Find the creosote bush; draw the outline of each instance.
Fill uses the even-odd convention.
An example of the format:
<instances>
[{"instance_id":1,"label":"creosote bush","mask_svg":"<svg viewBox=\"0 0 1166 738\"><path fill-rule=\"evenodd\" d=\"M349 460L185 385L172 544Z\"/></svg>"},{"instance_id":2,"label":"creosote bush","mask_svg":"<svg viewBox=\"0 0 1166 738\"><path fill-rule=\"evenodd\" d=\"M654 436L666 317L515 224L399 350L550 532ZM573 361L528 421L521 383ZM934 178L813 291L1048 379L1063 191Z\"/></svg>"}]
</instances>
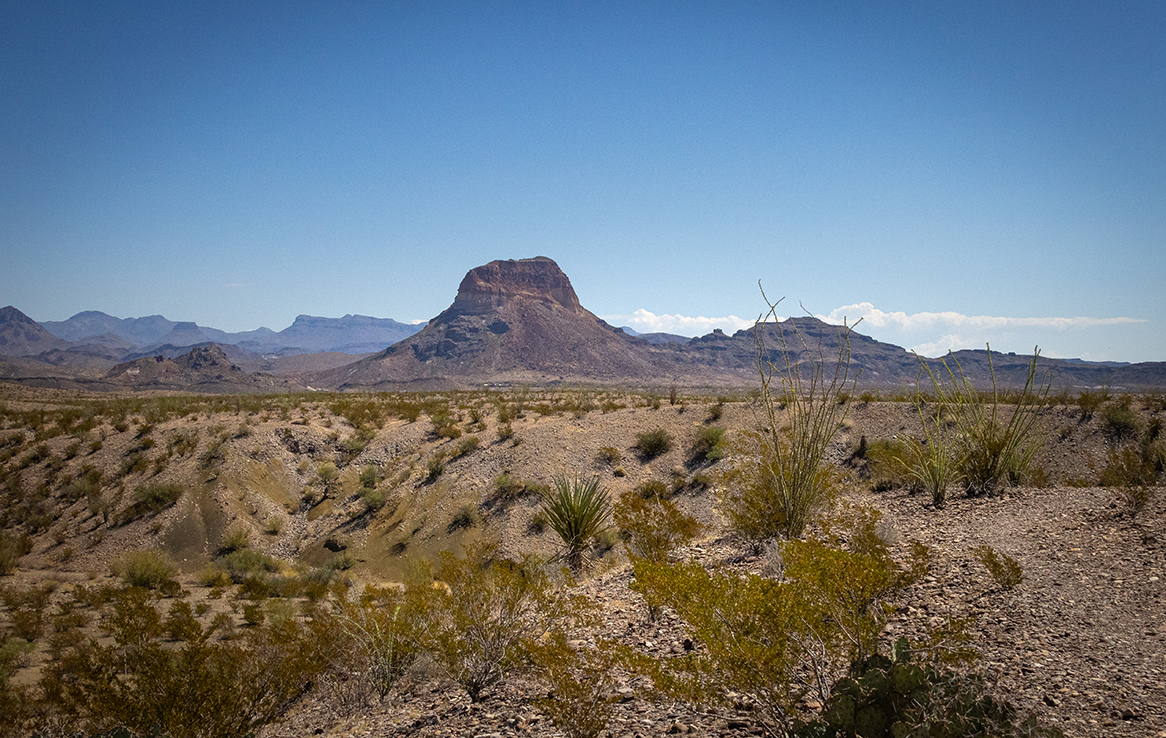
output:
<instances>
[{"instance_id":1,"label":"creosote bush","mask_svg":"<svg viewBox=\"0 0 1166 738\"><path fill-rule=\"evenodd\" d=\"M824 703L830 696L833 676L843 672L847 664L875 653L878 635L887 616L882 604L921 576L922 567L899 568L884 546L869 540L867 550L847 551L817 540L784 543L785 578L780 581L749 574L710 572L697 563L661 564L642 559L635 560L633 588L642 593L650 606L672 608L705 649L650 665L655 685L667 694L697 704L732 703L731 693L745 695L755 706L754 717L773 733L789 736L798 726L798 705L808 693Z\"/></svg>"},{"instance_id":2,"label":"creosote bush","mask_svg":"<svg viewBox=\"0 0 1166 738\"><path fill-rule=\"evenodd\" d=\"M121 726L139 735L158 734L180 738L224 738L251 734L284 712L291 701L304 692L318 673L317 663L308 657L306 633L290 619L277 626L251 628L239 643L212 639L217 626L203 627L186 608L173 607L167 623L144 589L130 588L115 597L102 624L114 641L108 645L83 637L64 647L46 668L41 689L65 718L95 734ZM174 634L182 639L175 647L163 641Z\"/></svg>"},{"instance_id":3,"label":"creosote bush","mask_svg":"<svg viewBox=\"0 0 1166 738\"><path fill-rule=\"evenodd\" d=\"M157 589L173 578L177 571L172 561L162 551L152 550L140 550L126 553L112 564L112 573L123 580L127 586Z\"/></svg>"},{"instance_id":4,"label":"creosote bush","mask_svg":"<svg viewBox=\"0 0 1166 738\"><path fill-rule=\"evenodd\" d=\"M446 585L432 588L423 576L413 583L409 591L422 600L417 626L417 636L441 672L464 689L474 703L481 701L484 692L512 674L526 672L532 667L540 641L554 633L570 618L584 615L580 598L571 598L555 588L538 561L529 557L517 562L497 559L495 550L488 547L474 547L462 559L443 551L440 565L431 576Z\"/></svg>"},{"instance_id":5,"label":"creosote bush","mask_svg":"<svg viewBox=\"0 0 1166 738\"><path fill-rule=\"evenodd\" d=\"M723 428L712 426L701 429L691 449L691 458L694 463L714 462L724 457L726 452L724 441L725 432Z\"/></svg>"},{"instance_id":6,"label":"creosote bush","mask_svg":"<svg viewBox=\"0 0 1166 738\"><path fill-rule=\"evenodd\" d=\"M619 529L630 557L640 558L659 563L666 562L670 554L678 547L686 544L700 534L702 528L695 518L680 511L673 502L665 497L655 496L648 498L636 491L627 491L620 496L613 509L613 517Z\"/></svg>"}]
</instances>

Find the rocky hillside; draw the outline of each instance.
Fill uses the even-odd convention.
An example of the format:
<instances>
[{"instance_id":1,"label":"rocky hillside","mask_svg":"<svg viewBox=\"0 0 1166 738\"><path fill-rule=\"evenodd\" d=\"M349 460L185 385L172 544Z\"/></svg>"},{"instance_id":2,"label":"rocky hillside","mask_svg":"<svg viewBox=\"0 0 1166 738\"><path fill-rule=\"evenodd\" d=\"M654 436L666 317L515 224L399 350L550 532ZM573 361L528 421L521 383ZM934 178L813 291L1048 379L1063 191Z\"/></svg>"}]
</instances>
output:
<instances>
[{"instance_id":1,"label":"rocky hillside","mask_svg":"<svg viewBox=\"0 0 1166 738\"><path fill-rule=\"evenodd\" d=\"M757 421L756 409L745 396L665 398L612 392L487 392L450 394L109 398L1 385L0 459L4 497L0 524L8 541L27 534L30 548L3 586L21 589L56 580L56 596L110 581L110 564L130 550L161 549L179 564L193 603L206 605L204 617L239 617L202 577L227 551L231 531L243 529L252 549L280 562L288 582L317 568L347 572L365 583L398 580L417 562L483 540L497 541L504 556L556 554L555 534L535 526L539 490L557 474L597 475L612 497L655 482L708 528L697 543L677 553L711 567L773 576L781 564L772 554L752 552L726 532L718 497L719 473L730 460L711 462L693 453L706 429L721 428L730 442ZM909 403L855 401L828 457L849 480L845 499L883 511L882 536L903 556L914 539L933 548L931 572L893 603L884 638L917 637L949 617L972 617L975 644L995 689L1074 736L1145 736L1166 719L1160 664L1166 656L1166 553L1162 491L1140 515L1131 518L1113 489L1094 486L1107 466L1108 449L1136 444L1166 413L1159 398L1112 398L1088 414L1075 404L1051 407L1041 420L1045 442L1035 461L1041 486L1010 487L1002 496L974 499L957 496L942 510L884 480L887 471L856 455L859 448L918 432L918 415ZM265 735L343 735L556 734L536 702L547 690L535 680L507 679L478 705L433 672L419 667L384 703L331 691L313 692ZM610 636L655 659L685 652L685 624L672 616L652 619L636 591L617 537L591 549L596 563L578 591L596 601L602 616L594 629L578 633L579 643ZM758 732L748 709L698 710L641 693L640 682L617 679L612 735L682 733L741 737ZM1013 589L1001 587L977 560L973 550L984 543L1018 561L1025 580ZM672 438L670 449L650 458L640 449L639 435L657 429ZM221 357L205 356L185 371L220 371ZM43 642L26 661L30 679L48 653ZM262 606L275 613L290 606L277 598Z\"/></svg>"},{"instance_id":2,"label":"rocky hillside","mask_svg":"<svg viewBox=\"0 0 1166 738\"><path fill-rule=\"evenodd\" d=\"M66 347L68 344L54 336L30 318L13 306L0 307L0 356L18 357L33 356L40 353Z\"/></svg>"}]
</instances>

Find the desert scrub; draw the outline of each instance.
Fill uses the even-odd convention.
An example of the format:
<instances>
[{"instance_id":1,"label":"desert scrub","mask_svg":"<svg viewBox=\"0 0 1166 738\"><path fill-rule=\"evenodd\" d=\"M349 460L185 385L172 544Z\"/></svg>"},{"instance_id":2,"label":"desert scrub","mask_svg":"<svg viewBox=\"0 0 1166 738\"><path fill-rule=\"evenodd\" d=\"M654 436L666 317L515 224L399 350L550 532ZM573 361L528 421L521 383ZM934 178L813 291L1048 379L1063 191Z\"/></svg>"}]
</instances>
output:
<instances>
[{"instance_id":1,"label":"desert scrub","mask_svg":"<svg viewBox=\"0 0 1166 738\"><path fill-rule=\"evenodd\" d=\"M475 704L482 699L483 693L512 674L529 671L541 640L552 638L567 618L583 616L581 598L571 598L555 588L537 561L529 557L519 561L501 561L492 548L474 547L461 559L442 551L440 567L431 575L414 582L407 591L420 598L417 638L432 658L439 671L464 689ZM434 579L446 586L429 586Z\"/></svg>"},{"instance_id":2,"label":"desert scrub","mask_svg":"<svg viewBox=\"0 0 1166 738\"><path fill-rule=\"evenodd\" d=\"M476 436L469 436L460 440L451 455L454 459L463 457L475 451L480 446L480 439Z\"/></svg>"},{"instance_id":3,"label":"desert scrub","mask_svg":"<svg viewBox=\"0 0 1166 738\"><path fill-rule=\"evenodd\" d=\"M947 418L948 406L941 404L930 408L918 395L914 404L924 432L924 440L911 439L907 445L910 451L911 460L907 468L907 473L911 480L913 489L920 489L931 496L933 505L937 508L943 507L946 501L947 487L956 475L953 451L957 438ZM933 387L938 383L927 364L921 360L924 369L931 377Z\"/></svg>"},{"instance_id":4,"label":"desert scrub","mask_svg":"<svg viewBox=\"0 0 1166 738\"><path fill-rule=\"evenodd\" d=\"M444 473L446 464L446 454L444 450L438 450L431 456L427 462L427 481L433 482Z\"/></svg>"},{"instance_id":5,"label":"desert scrub","mask_svg":"<svg viewBox=\"0 0 1166 738\"><path fill-rule=\"evenodd\" d=\"M104 732L120 725L137 735L158 734L179 738L223 738L251 734L281 714L292 699L302 694L316 677L319 666L308 656L308 640L302 627L288 620L275 627L262 626L248 629L241 642L233 643L214 638L217 624L205 629L194 618L172 611L181 621L168 628L150 595L140 589L129 589L117 596L102 623L114 642L108 645L87 638L60 650L46 666L42 687L54 710L66 719ZM171 631L183 637L176 646L165 642Z\"/></svg>"},{"instance_id":6,"label":"desert scrub","mask_svg":"<svg viewBox=\"0 0 1166 738\"><path fill-rule=\"evenodd\" d=\"M1115 439L1120 440L1136 437L1140 431L1140 424L1136 413L1132 408L1132 397L1125 395L1116 402L1104 406L1101 411L1102 420L1105 428Z\"/></svg>"},{"instance_id":7,"label":"desert scrub","mask_svg":"<svg viewBox=\"0 0 1166 738\"><path fill-rule=\"evenodd\" d=\"M422 614L415 610L420 601L417 597L409 597L401 590L367 585L355 599L344 596L332 601L330 609L318 611L309 626L318 661L328 665L328 671L346 680L354 673L358 674L383 700L421 654L415 626Z\"/></svg>"},{"instance_id":8,"label":"desert scrub","mask_svg":"<svg viewBox=\"0 0 1166 738\"><path fill-rule=\"evenodd\" d=\"M630 558L640 558L659 563L666 562L670 554L678 547L686 544L700 534L702 528L695 518L681 512L671 500L657 495L649 498L637 491L627 491L620 496L613 509L613 518L620 531Z\"/></svg>"},{"instance_id":9,"label":"desert scrub","mask_svg":"<svg viewBox=\"0 0 1166 738\"><path fill-rule=\"evenodd\" d=\"M952 426L950 439L952 474L968 495L972 497L995 494L1006 484L1019 484L1024 480L1033 458L1044 442L1037 424L1051 388L1048 372L1038 382L1037 367L1040 354L1037 348L1028 366L1024 387L1008 397L998 389L990 347L988 353L992 389L986 398L972 386L954 356L941 362L942 370L929 373L939 412L951 418ZM1006 401L1013 407L1005 423L1001 409Z\"/></svg>"},{"instance_id":10,"label":"desert scrub","mask_svg":"<svg viewBox=\"0 0 1166 738\"><path fill-rule=\"evenodd\" d=\"M1003 589L1010 590L1020 585L1024 579L1022 567L1015 559L1006 554L999 553L989 545L983 544L974 548L972 552L974 557L985 567L996 584Z\"/></svg>"},{"instance_id":11,"label":"desert scrub","mask_svg":"<svg viewBox=\"0 0 1166 738\"><path fill-rule=\"evenodd\" d=\"M596 457L602 462L614 467L622 464L622 456L620 452L617 448L611 446L601 447Z\"/></svg>"},{"instance_id":12,"label":"desert scrub","mask_svg":"<svg viewBox=\"0 0 1166 738\"><path fill-rule=\"evenodd\" d=\"M636 435L635 446L644 458L649 460L668 452L673 446L672 436L661 427L642 433Z\"/></svg>"},{"instance_id":13,"label":"desert scrub","mask_svg":"<svg viewBox=\"0 0 1166 738\"><path fill-rule=\"evenodd\" d=\"M724 457L725 453L724 439L725 433L724 429L716 426L701 428L690 451L690 456L692 463L696 464L716 461Z\"/></svg>"},{"instance_id":14,"label":"desert scrub","mask_svg":"<svg viewBox=\"0 0 1166 738\"><path fill-rule=\"evenodd\" d=\"M595 648L574 650L562 633L556 633L545 641L535 653L536 674L551 688L551 693L536 703L542 712L548 716L553 724L570 738L597 738L608 725L614 713L614 706L611 696L617 686L613 671L627 660L625 648L621 644L600 640Z\"/></svg>"},{"instance_id":15,"label":"desert scrub","mask_svg":"<svg viewBox=\"0 0 1166 738\"><path fill-rule=\"evenodd\" d=\"M565 560L573 573L578 574L583 571L586 549L601 533L610 527L612 507L605 490L600 486L598 477L588 478L555 476L553 480L553 488L543 495L541 510L545 516L549 527L557 533L563 543Z\"/></svg>"},{"instance_id":16,"label":"desert scrub","mask_svg":"<svg viewBox=\"0 0 1166 738\"><path fill-rule=\"evenodd\" d=\"M836 401L840 393L852 390L857 378L850 373L850 326L838 327L838 356L827 356L822 344L811 348L796 327L792 328L794 346L786 336L786 330L776 318L777 304L766 301L769 310L754 325L756 365L760 381L761 431L742 434L741 441L734 446L739 461L724 478L726 485L722 503L730 528L747 540L756 543L775 536L796 537L835 494L839 485L840 472L825 460L825 452L845 420L849 404ZM770 351L765 334L770 319L779 339L777 348Z\"/></svg>"},{"instance_id":17,"label":"desert scrub","mask_svg":"<svg viewBox=\"0 0 1166 738\"><path fill-rule=\"evenodd\" d=\"M0 528L0 576L10 576L15 572L20 558L30 552L33 544L31 537L26 534L19 535Z\"/></svg>"},{"instance_id":18,"label":"desert scrub","mask_svg":"<svg viewBox=\"0 0 1166 738\"><path fill-rule=\"evenodd\" d=\"M451 520L447 527L447 532L452 533L458 530L475 527L480 521L480 516L477 506L467 503L461 507Z\"/></svg>"},{"instance_id":19,"label":"desert scrub","mask_svg":"<svg viewBox=\"0 0 1166 738\"><path fill-rule=\"evenodd\" d=\"M1107 463L1098 476L1098 485L1111 489L1114 498L1125 508L1125 512L1132 517L1139 515L1147 506L1152 498L1162 464L1161 448L1158 444L1144 443L1139 446L1127 444L1119 448L1110 448L1107 453Z\"/></svg>"},{"instance_id":20,"label":"desert scrub","mask_svg":"<svg viewBox=\"0 0 1166 738\"><path fill-rule=\"evenodd\" d=\"M124 554L111 565L112 573L122 579L127 586L156 589L173 578L177 570L168 556L157 550L141 550Z\"/></svg>"},{"instance_id":21,"label":"desert scrub","mask_svg":"<svg viewBox=\"0 0 1166 738\"><path fill-rule=\"evenodd\" d=\"M181 485L175 484L164 484L162 485L141 485L136 488L134 494L134 501L122 513L121 519L124 524L133 520L162 511L177 501L185 491Z\"/></svg>"},{"instance_id":22,"label":"desert scrub","mask_svg":"<svg viewBox=\"0 0 1166 738\"><path fill-rule=\"evenodd\" d=\"M799 705L808 694L824 704L830 695L831 680L852 662L871 654L887 614L882 604L912 580L882 549L865 553L837 549L816 541L790 541L782 549L787 566L784 581L751 574L711 573L697 563L661 564L641 559L634 561L634 588L644 596L650 607L669 607L687 624L694 640L705 647L685 658L659 660L650 667L654 683L665 693L693 704L720 704L728 708L743 695L755 706L751 715L774 735L792 736L797 725Z\"/></svg>"}]
</instances>

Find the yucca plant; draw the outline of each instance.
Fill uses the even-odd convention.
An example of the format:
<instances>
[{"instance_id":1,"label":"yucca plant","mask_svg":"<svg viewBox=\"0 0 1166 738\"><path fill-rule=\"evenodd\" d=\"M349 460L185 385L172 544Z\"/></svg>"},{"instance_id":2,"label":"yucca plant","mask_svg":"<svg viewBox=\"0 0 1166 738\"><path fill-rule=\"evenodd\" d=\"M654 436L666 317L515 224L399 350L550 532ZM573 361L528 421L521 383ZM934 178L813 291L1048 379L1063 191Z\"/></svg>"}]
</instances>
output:
<instances>
[{"instance_id":1,"label":"yucca plant","mask_svg":"<svg viewBox=\"0 0 1166 738\"><path fill-rule=\"evenodd\" d=\"M555 476L553 480L553 488L544 494L541 508L548 524L562 539L565 551L564 556L569 567L573 573L578 574L583 570L587 546L603 532L611 527L612 506L597 477L590 478Z\"/></svg>"}]
</instances>

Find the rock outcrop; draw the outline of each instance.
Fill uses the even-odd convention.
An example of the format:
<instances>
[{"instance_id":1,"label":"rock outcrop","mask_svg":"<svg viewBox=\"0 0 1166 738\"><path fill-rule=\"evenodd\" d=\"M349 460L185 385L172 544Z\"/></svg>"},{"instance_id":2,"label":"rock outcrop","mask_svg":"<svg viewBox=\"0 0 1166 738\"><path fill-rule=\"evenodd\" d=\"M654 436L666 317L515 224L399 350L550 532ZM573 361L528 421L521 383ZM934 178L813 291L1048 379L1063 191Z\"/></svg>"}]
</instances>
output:
<instances>
[{"instance_id":1,"label":"rock outcrop","mask_svg":"<svg viewBox=\"0 0 1166 738\"><path fill-rule=\"evenodd\" d=\"M664 369L653 354L650 345L616 330L583 307L565 273L548 257L536 257L531 259L495 261L468 271L452 304L418 333L372 357L308 380L313 386L398 388L423 386L446 387L490 382L641 381L659 377Z\"/></svg>"}]
</instances>

